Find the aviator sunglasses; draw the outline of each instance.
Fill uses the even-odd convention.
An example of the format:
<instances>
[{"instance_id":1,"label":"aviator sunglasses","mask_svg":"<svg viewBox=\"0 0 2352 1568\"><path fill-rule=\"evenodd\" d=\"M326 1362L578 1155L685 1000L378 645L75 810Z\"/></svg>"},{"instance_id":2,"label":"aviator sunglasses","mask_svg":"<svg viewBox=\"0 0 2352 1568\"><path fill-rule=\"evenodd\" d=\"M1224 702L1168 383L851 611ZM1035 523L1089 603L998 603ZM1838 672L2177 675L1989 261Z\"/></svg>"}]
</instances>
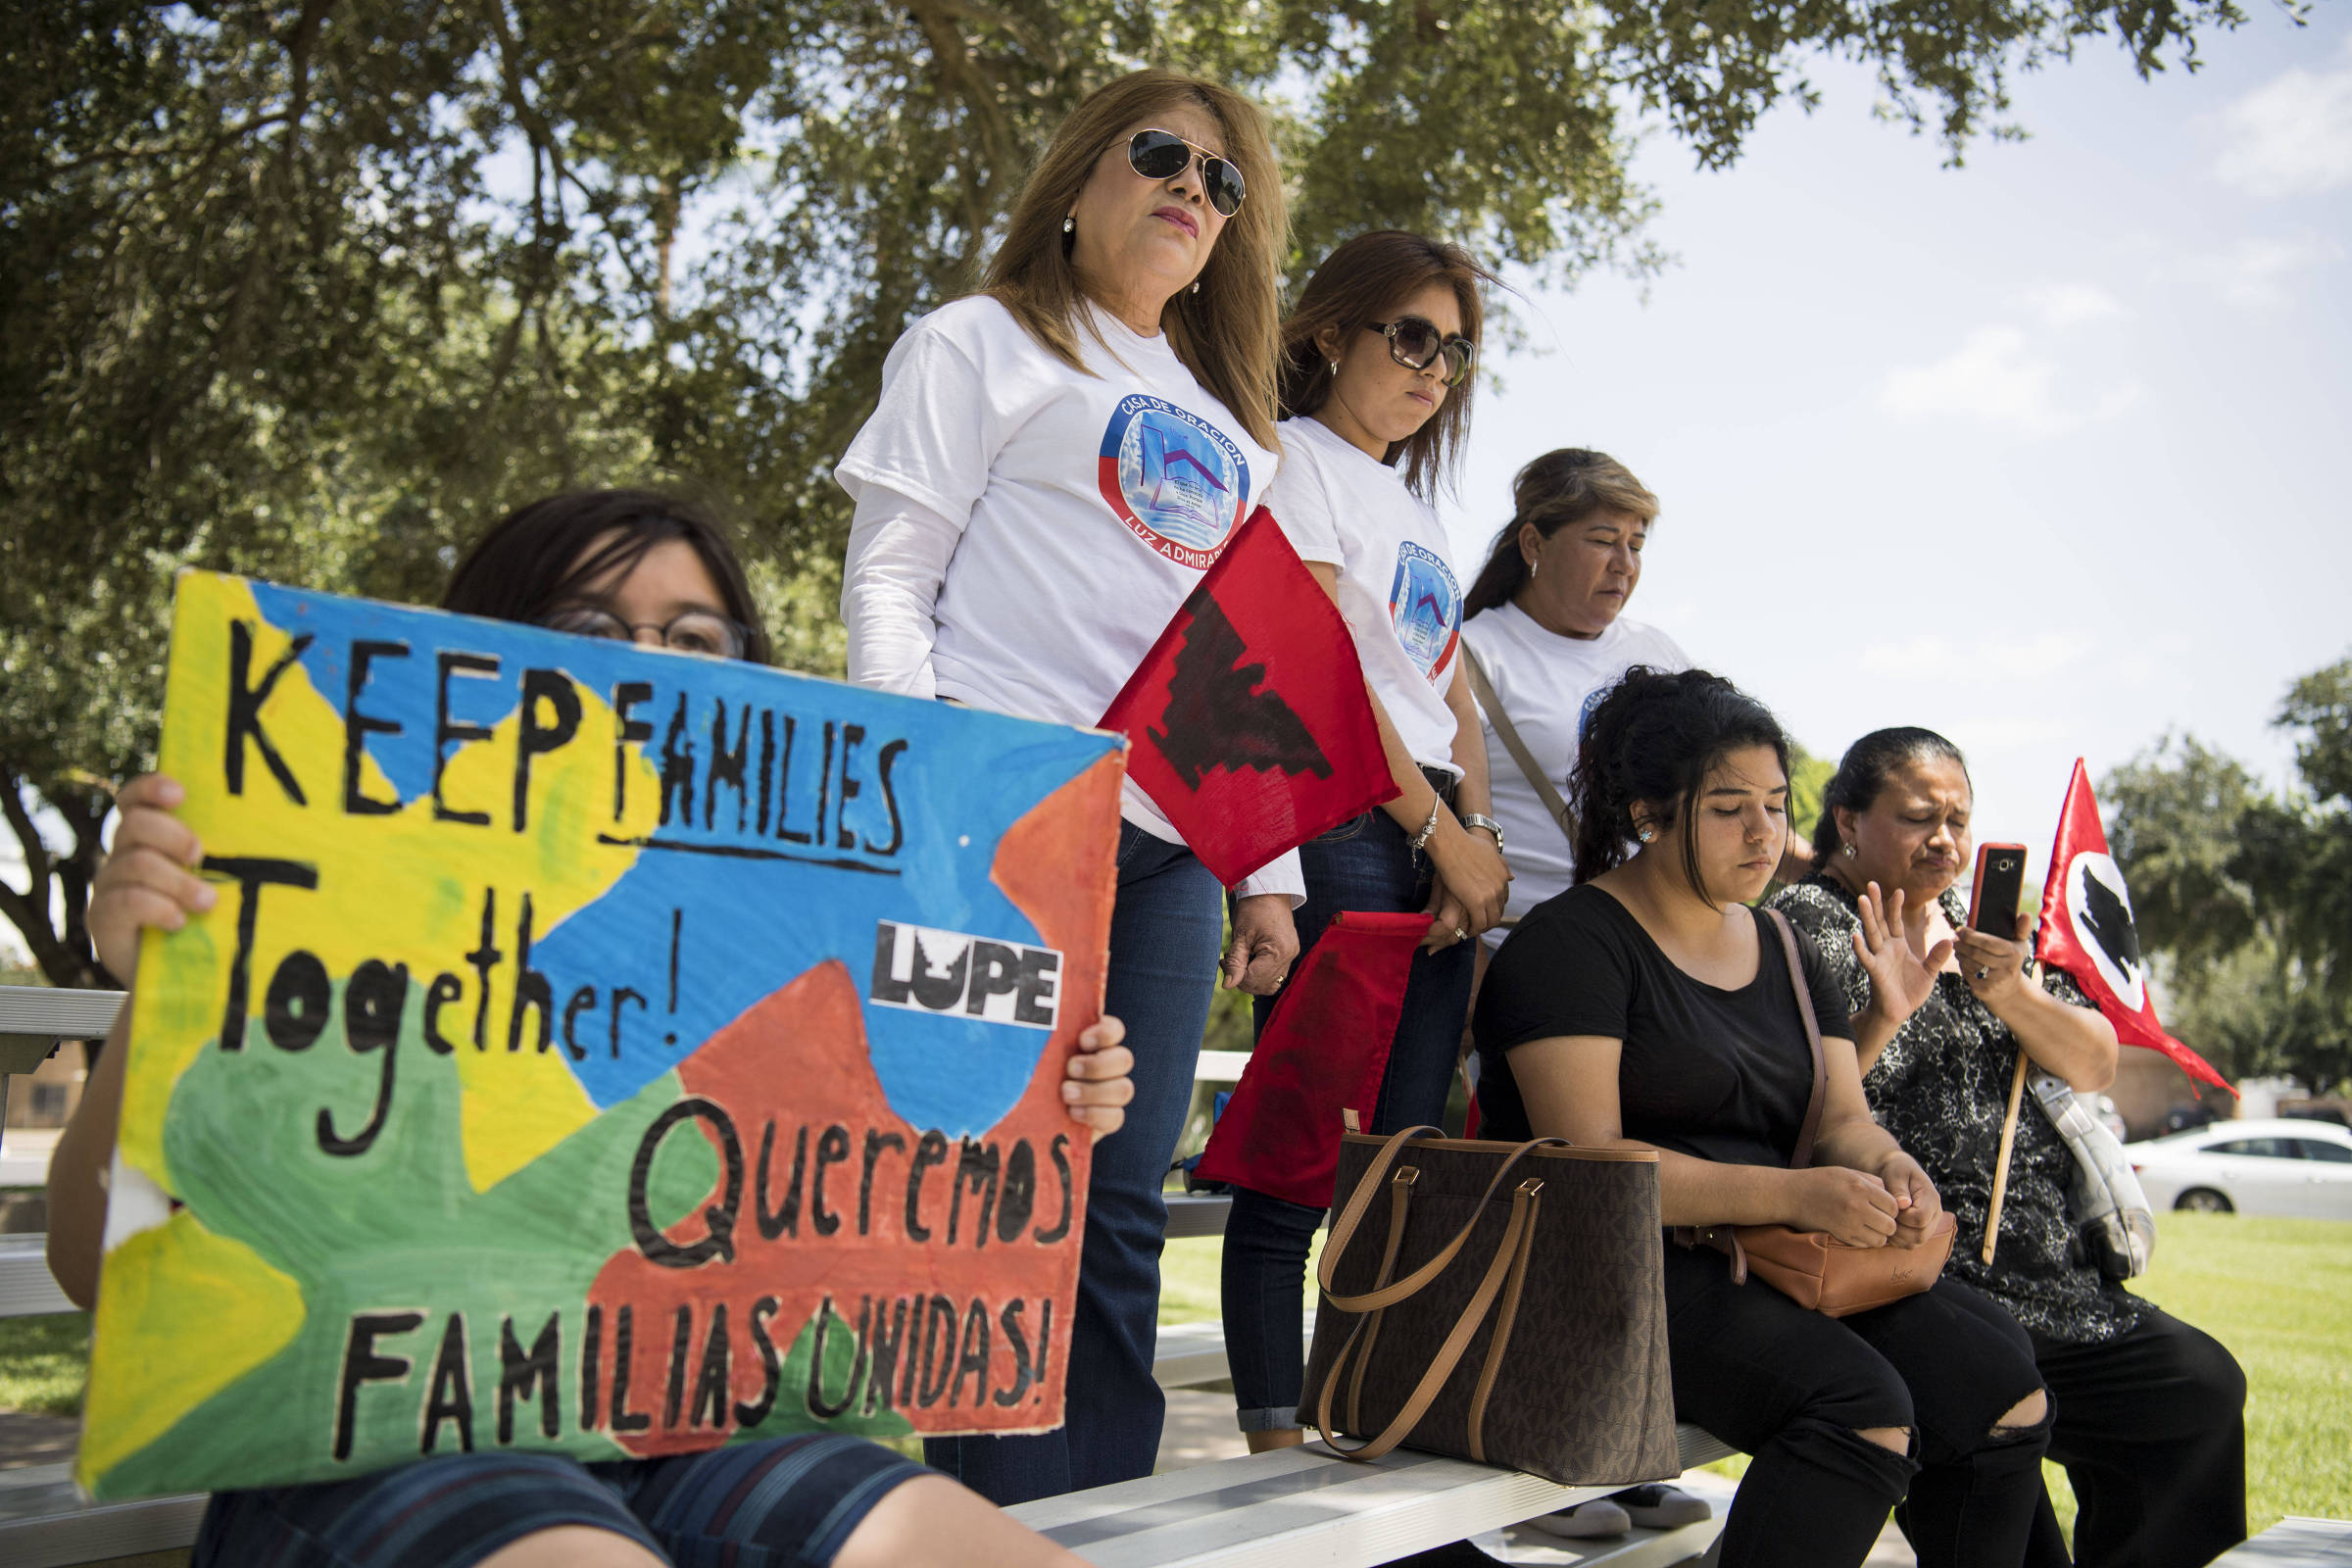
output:
<instances>
[{"instance_id":1,"label":"aviator sunglasses","mask_svg":"<svg viewBox=\"0 0 2352 1568\"><path fill-rule=\"evenodd\" d=\"M1148 129L1137 132L1128 142L1128 159L1135 173L1150 180L1166 181L1185 172L1197 154L1201 166L1204 193L1211 206L1226 219L1236 215L1246 196L1243 174L1231 162L1164 129Z\"/></svg>"},{"instance_id":2,"label":"aviator sunglasses","mask_svg":"<svg viewBox=\"0 0 2352 1568\"><path fill-rule=\"evenodd\" d=\"M1445 336L1433 322L1417 317L1403 317L1392 322L1368 322L1365 329L1381 333L1387 337L1392 359L1400 366L1417 370L1425 368L1442 356L1446 363L1444 382L1449 388L1458 386L1466 377L1476 357L1476 344L1463 335Z\"/></svg>"}]
</instances>

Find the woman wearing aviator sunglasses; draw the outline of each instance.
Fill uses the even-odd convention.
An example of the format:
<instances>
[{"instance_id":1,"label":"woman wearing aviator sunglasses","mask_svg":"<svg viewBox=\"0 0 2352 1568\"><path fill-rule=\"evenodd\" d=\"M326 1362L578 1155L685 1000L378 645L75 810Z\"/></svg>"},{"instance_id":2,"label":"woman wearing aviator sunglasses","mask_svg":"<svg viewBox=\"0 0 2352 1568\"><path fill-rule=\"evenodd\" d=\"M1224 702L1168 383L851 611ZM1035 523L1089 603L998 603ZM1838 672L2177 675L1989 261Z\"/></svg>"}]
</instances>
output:
<instances>
[{"instance_id":1,"label":"woman wearing aviator sunglasses","mask_svg":"<svg viewBox=\"0 0 2352 1568\"><path fill-rule=\"evenodd\" d=\"M1273 285L1287 237L1282 191L1260 114L1230 90L1167 72L1139 72L1098 90L1060 126L1017 199L981 292L917 320L888 356L879 406L836 470L856 504L842 593L852 679L867 685L1072 724L1095 724L1272 479L1279 309ZM1152 1374L1165 1174L1191 1099L1193 1071L1221 961L1222 889L1162 815L1132 788L1124 801L1105 1007L1131 1022L1136 1093L1125 1132L1095 1150L1062 1430L1034 1436L931 1441L926 1456L1002 1504L1151 1474L1165 1406ZM1290 907L1300 886L1293 856L1242 886L1223 980L1263 995L1277 988L1297 948Z\"/></svg>"},{"instance_id":2,"label":"woman wearing aviator sunglasses","mask_svg":"<svg viewBox=\"0 0 2352 1568\"><path fill-rule=\"evenodd\" d=\"M1459 659L1462 595L1431 498L1462 450L1486 272L1460 248L1400 231L1374 231L1347 241L1319 266L1284 327L1282 470L1269 501L1301 556L1344 612L1363 669L1398 797L1300 849L1307 897L1296 919L1306 946L1343 910L1423 911L1431 924L1414 960L1372 1123L1379 1133L1441 1120L1470 995L1475 935L1500 918L1508 884L1499 829L1489 815L1487 751ZM1303 1374L1298 1330L1305 1257L1322 1211L1237 1185L1223 1251L1224 1317L1241 1425L1254 1450L1301 1442L1297 1412ZM1262 996L1255 1004L1261 1031L1272 1009Z\"/></svg>"}]
</instances>

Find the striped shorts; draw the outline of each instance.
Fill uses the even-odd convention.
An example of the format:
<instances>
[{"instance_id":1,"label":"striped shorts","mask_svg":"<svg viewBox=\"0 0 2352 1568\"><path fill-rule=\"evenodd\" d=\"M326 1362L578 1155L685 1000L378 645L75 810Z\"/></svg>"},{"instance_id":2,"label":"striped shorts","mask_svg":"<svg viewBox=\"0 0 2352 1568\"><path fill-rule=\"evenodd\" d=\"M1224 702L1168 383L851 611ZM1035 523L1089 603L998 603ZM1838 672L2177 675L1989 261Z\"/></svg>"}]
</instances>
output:
<instances>
[{"instance_id":1,"label":"striped shorts","mask_svg":"<svg viewBox=\"0 0 2352 1568\"><path fill-rule=\"evenodd\" d=\"M867 1441L835 1434L808 1434L650 1460L582 1463L557 1455L521 1452L448 1455L342 1482L215 1494L207 1509L191 1568L395 1568L396 1564L464 1568L530 1534L563 1525L599 1528L629 1538L676 1568L825 1568L859 1522L888 1491L930 1470Z\"/></svg>"}]
</instances>

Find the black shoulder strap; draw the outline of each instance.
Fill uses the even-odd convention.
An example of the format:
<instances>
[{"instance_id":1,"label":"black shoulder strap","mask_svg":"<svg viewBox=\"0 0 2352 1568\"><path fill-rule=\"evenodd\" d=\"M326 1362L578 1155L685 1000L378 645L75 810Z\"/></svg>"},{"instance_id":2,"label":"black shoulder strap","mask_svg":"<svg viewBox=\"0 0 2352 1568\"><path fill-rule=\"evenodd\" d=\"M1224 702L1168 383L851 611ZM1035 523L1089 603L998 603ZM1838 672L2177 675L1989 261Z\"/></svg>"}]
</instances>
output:
<instances>
[{"instance_id":1,"label":"black shoulder strap","mask_svg":"<svg viewBox=\"0 0 2352 1568\"><path fill-rule=\"evenodd\" d=\"M1826 1098L1826 1061L1819 1023L1799 953L1796 934L1787 917L1778 909L1765 910L1778 933L1808 1041L1812 1069L1811 1094L1792 1155L1791 1169L1809 1166Z\"/></svg>"}]
</instances>

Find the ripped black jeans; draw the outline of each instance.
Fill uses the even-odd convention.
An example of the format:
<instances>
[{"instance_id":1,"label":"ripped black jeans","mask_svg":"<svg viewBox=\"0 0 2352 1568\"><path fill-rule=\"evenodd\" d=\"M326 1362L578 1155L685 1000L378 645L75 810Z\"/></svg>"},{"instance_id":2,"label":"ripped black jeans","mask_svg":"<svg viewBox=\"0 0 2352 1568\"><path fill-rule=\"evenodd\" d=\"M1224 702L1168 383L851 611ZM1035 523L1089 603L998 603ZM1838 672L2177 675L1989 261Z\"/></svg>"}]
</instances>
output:
<instances>
[{"instance_id":1,"label":"ripped black jeans","mask_svg":"<svg viewBox=\"0 0 2352 1568\"><path fill-rule=\"evenodd\" d=\"M1998 1305L1952 1280L1883 1308L1838 1320L1804 1309L1759 1280L1735 1286L1722 1253L1665 1246L1665 1288L1677 1415L1752 1455L1722 1536L1722 1568L1850 1568L1863 1562L1892 1507L1923 1568L2019 1568L2041 1493L2040 1461L2049 1443L2049 1421L1994 1436L2000 1418L2042 1387L2028 1335ZM1913 1458L1859 1436L1861 1428L1910 1428Z\"/></svg>"}]
</instances>

